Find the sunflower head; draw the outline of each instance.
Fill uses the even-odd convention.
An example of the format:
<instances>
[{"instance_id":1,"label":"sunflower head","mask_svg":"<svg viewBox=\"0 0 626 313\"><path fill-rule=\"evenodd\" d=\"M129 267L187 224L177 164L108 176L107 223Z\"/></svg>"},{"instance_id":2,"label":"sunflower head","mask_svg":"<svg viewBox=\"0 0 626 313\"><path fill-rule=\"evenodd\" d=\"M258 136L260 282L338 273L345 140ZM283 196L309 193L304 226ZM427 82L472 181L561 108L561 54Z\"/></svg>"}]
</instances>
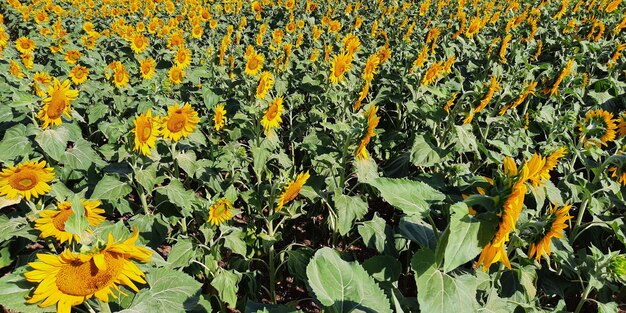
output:
<instances>
[{"instance_id":1,"label":"sunflower head","mask_svg":"<svg viewBox=\"0 0 626 313\"><path fill-rule=\"evenodd\" d=\"M64 201L57 204L56 209L50 210L45 210L39 213L40 218L35 221L35 228L41 231L40 237L44 238L49 237L55 237L60 243L76 241L76 242L80 241L80 237L76 234L71 234L65 230L65 223L74 213L71 202ZM99 209L100 201L93 201L82 199L81 200L84 210L84 214L88 221L90 226L97 226L105 220L105 217L101 215L106 211L100 208Z\"/></svg>"},{"instance_id":2,"label":"sunflower head","mask_svg":"<svg viewBox=\"0 0 626 313\"><path fill-rule=\"evenodd\" d=\"M254 50L246 56L246 62L245 73L250 76L255 76L262 70L264 61L265 59L263 55L258 53Z\"/></svg>"},{"instance_id":3,"label":"sunflower head","mask_svg":"<svg viewBox=\"0 0 626 313\"><path fill-rule=\"evenodd\" d=\"M351 61L352 63L352 56L344 52L338 55L334 56L331 65L331 72L329 78L333 84L341 82L344 76L344 74L350 70L352 66Z\"/></svg>"},{"instance_id":4,"label":"sunflower head","mask_svg":"<svg viewBox=\"0 0 626 313\"><path fill-rule=\"evenodd\" d=\"M71 119L70 112L71 112L70 103L78 97L78 90L70 90L70 81L66 80L60 83L58 79L54 78L54 83L48 89L48 97L43 100L43 106L37 116L42 123L42 127L46 128L52 125L59 126L62 122L62 115L65 115L69 119Z\"/></svg>"},{"instance_id":5,"label":"sunflower head","mask_svg":"<svg viewBox=\"0 0 626 313\"><path fill-rule=\"evenodd\" d=\"M213 116L214 124L214 128L218 131L219 131L224 127L226 119L226 111L223 104L218 104L214 110L214 118Z\"/></svg>"},{"instance_id":6,"label":"sunflower head","mask_svg":"<svg viewBox=\"0 0 626 313\"><path fill-rule=\"evenodd\" d=\"M77 65L71 70L69 75L74 84L78 85L83 83L88 79L89 71L90 70L85 67L80 65Z\"/></svg>"},{"instance_id":7,"label":"sunflower head","mask_svg":"<svg viewBox=\"0 0 626 313\"><path fill-rule=\"evenodd\" d=\"M587 112L586 116L579 126L579 129L581 133L581 137L584 141L586 146L594 145L599 147L604 146L615 139L617 126L612 114L609 112L602 109L599 109Z\"/></svg>"},{"instance_id":8,"label":"sunflower head","mask_svg":"<svg viewBox=\"0 0 626 313\"><path fill-rule=\"evenodd\" d=\"M106 245L103 249L92 251L88 253L75 253L66 249L61 255L37 254L38 261L28 264L34 269L24 274L26 280L38 284L31 297L27 302L32 304L43 301L39 306L45 307L57 304L57 312L69 313L72 307L79 305L94 296L104 302L109 302L109 296L116 297L115 291L119 291L118 285L124 285L137 292L138 288L135 283L145 284L145 274L130 260L133 259L144 262L149 261L153 253L149 250L135 245L139 234L136 229L130 238L120 243L115 241L114 237L110 234Z\"/></svg>"},{"instance_id":9,"label":"sunflower head","mask_svg":"<svg viewBox=\"0 0 626 313\"><path fill-rule=\"evenodd\" d=\"M155 74L156 70L155 69L156 63L154 59L152 58L148 58L141 61L140 62L140 70L141 76L144 80L148 80L152 78Z\"/></svg>"},{"instance_id":10,"label":"sunflower head","mask_svg":"<svg viewBox=\"0 0 626 313\"><path fill-rule=\"evenodd\" d=\"M139 152L143 155L147 155L151 153L151 149L155 147L157 138L160 134L160 125L157 117L153 117L150 108L148 111L136 117L134 121L134 150Z\"/></svg>"},{"instance_id":11,"label":"sunflower head","mask_svg":"<svg viewBox=\"0 0 626 313\"><path fill-rule=\"evenodd\" d=\"M182 69L186 68L190 65L192 56L191 51L191 50L183 46L179 46L175 54L174 59L175 64Z\"/></svg>"},{"instance_id":12,"label":"sunflower head","mask_svg":"<svg viewBox=\"0 0 626 313\"><path fill-rule=\"evenodd\" d=\"M33 40L26 37L19 37L15 42L15 46L18 51L23 54L29 53L33 52L36 47L35 43Z\"/></svg>"},{"instance_id":13,"label":"sunflower head","mask_svg":"<svg viewBox=\"0 0 626 313\"><path fill-rule=\"evenodd\" d=\"M168 115L161 119L162 138L175 142L179 141L182 138L188 137L195 129L199 121L198 113L193 109L189 103L184 104L181 108L178 104L168 107Z\"/></svg>"},{"instance_id":14,"label":"sunflower head","mask_svg":"<svg viewBox=\"0 0 626 313\"><path fill-rule=\"evenodd\" d=\"M569 214L569 210L571 209L571 205L566 204L560 208L556 206L550 205L550 209L549 214L546 218L544 225L544 232L535 238L529 247L529 258L535 258L538 262L542 256L547 256L550 254L551 250L550 246L552 238L563 238L564 229L568 228L567 221L572 218Z\"/></svg>"},{"instance_id":15,"label":"sunflower head","mask_svg":"<svg viewBox=\"0 0 626 313\"><path fill-rule=\"evenodd\" d=\"M273 76L271 72L265 71L261 74L259 81L258 85L257 85L255 97L258 99L262 99L265 98L270 89L273 87L274 81Z\"/></svg>"},{"instance_id":16,"label":"sunflower head","mask_svg":"<svg viewBox=\"0 0 626 313\"><path fill-rule=\"evenodd\" d=\"M283 193L280 195L278 203L276 207L275 206L275 211L279 211L283 206L297 197L301 190L304 185L310 177L310 175L308 171L302 172L298 174L295 180L288 182L284 189Z\"/></svg>"},{"instance_id":17,"label":"sunflower head","mask_svg":"<svg viewBox=\"0 0 626 313\"><path fill-rule=\"evenodd\" d=\"M184 72L182 68L176 65L170 68L168 75L169 81L174 84L181 84L183 80L184 76Z\"/></svg>"},{"instance_id":18,"label":"sunflower head","mask_svg":"<svg viewBox=\"0 0 626 313\"><path fill-rule=\"evenodd\" d=\"M273 129L280 127L280 123L283 121L281 116L284 110L283 105L283 97L276 97L271 103L267 109L261 121L262 126L263 126L266 133L267 134Z\"/></svg>"},{"instance_id":19,"label":"sunflower head","mask_svg":"<svg viewBox=\"0 0 626 313\"><path fill-rule=\"evenodd\" d=\"M54 179L54 169L46 166L46 161L28 161L3 169L0 173L0 196L6 196L7 199L14 199L20 196L24 197L28 202L31 198L36 198L49 192L52 189L48 183Z\"/></svg>"},{"instance_id":20,"label":"sunflower head","mask_svg":"<svg viewBox=\"0 0 626 313\"><path fill-rule=\"evenodd\" d=\"M208 220L210 224L215 226L219 225L223 223L232 217L232 213L233 206L228 199L221 199L214 204L210 207L209 212Z\"/></svg>"}]
</instances>

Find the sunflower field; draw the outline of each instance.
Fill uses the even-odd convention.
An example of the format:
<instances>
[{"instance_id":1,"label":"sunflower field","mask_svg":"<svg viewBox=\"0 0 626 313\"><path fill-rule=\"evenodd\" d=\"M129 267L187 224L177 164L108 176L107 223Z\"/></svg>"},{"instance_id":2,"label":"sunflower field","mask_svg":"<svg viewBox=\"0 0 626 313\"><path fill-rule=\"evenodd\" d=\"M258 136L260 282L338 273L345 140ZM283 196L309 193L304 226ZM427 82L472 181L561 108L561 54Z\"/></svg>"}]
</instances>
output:
<instances>
[{"instance_id":1,"label":"sunflower field","mask_svg":"<svg viewBox=\"0 0 626 313\"><path fill-rule=\"evenodd\" d=\"M0 307L5 312L127 312L618 312L626 310L626 59L626 5L622 0L404 0L0 0Z\"/></svg>"}]
</instances>

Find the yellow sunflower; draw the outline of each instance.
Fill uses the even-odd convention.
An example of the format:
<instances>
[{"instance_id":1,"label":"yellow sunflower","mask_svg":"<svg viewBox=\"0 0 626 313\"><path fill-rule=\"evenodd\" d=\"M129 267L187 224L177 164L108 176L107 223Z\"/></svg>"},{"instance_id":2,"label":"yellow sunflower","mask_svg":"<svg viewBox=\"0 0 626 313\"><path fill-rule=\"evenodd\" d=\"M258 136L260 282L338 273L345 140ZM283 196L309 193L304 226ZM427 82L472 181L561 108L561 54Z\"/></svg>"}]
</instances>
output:
<instances>
[{"instance_id":1,"label":"yellow sunflower","mask_svg":"<svg viewBox=\"0 0 626 313\"><path fill-rule=\"evenodd\" d=\"M282 120L281 116L284 110L283 105L283 97L278 97L273 100L266 111L261 121L261 123L264 128L266 134L271 130L279 127Z\"/></svg>"},{"instance_id":2,"label":"yellow sunflower","mask_svg":"<svg viewBox=\"0 0 626 313\"><path fill-rule=\"evenodd\" d=\"M20 66L15 60L11 60L10 63L10 74L15 77L19 79L23 78L24 76L24 74Z\"/></svg>"},{"instance_id":3,"label":"yellow sunflower","mask_svg":"<svg viewBox=\"0 0 626 313\"><path fill-rule=\"evenodd\" d=\"M226 111L223 104L218 104L214 110L214 118L213 116L214 123L214 127L216 131L219 131L224 127L226 119Z\"/></svg>"},{"instance_id":4,"label":"yellow sunflower","mask_svg":"<svg viewBox=\"0 0 626 313\"><path fill-rule=\"evenodd\" d=\"M131 41L131 48L136 54L140 53L144 51L148 48L149 44L149 39L141 34L136 34L132 36Z\"/></svg>"},{"instance_id":5,"label":"yellow sunflower","mask_svg":"<svg viewBox=\"0 0 626 313\"><path fill-rule=\"evenodd\" d=\"M177 50L174 57L174 61L177 66L182 69L185 69L190 65L192 56L191 51L183 46L180 46Z\"/></svg>"},{"instance_id":6,"label":"yellow sunflower","mask_svg":"<svg viewBox=\"0 0 626 313\"><path fill-rule=\"evenodd\" d=\"M49 192L52 189L48 183L54 179L54 169L46 166L46 161L36 162L38 161L29 161L20 163L16 166L11 166L0 171L0 196L6 196L7 199L14 199L19 195L25 198L28 202L31 197L36 198Z\"/></svg>"},{"instance_id":7,"label":"yellow sunflower","mask_svg":"<svg viewBox=\"0 0 626 313\"><path fill-rule=\"evenodd\" d=\"M246 61L245 74L249 75L250 76L256 76L261 70L263 66L264 60L265 60L263 55L259 54L255 51L251 51L246 57Z\"/></svg>"},{"instance_id":8,"label":"yellow sunflower","mask_svg":"<svg viewBox=\"0 0 626 313\"><path fill-rule=\"evenodd\" d=\"M19 37L15 42L15 47L20 53L25 54L33 52L36 47L36 45L33 40L26 37Z\"/></svg>"},{"instance_id":9,"label":"yellow sunflower","mask_svg":"<svg viewBox=\"0 0 626 313\"><path fill-rule=\"evenodd\" d=\"M71 70L69 75L74 84L78 85L83 83L88 79L89 71L90 70L85 67L80 65L77 65Z\"/></svg>"},{"instance_id":10,"label":"yellow sunflower","mask_svg":"<svg viewBox=\"0 0 626 313\"><path fill-rule=\"evenodd\" d=\"M308 171L300 173L294 181L290 181L286 186L282 194L280 195L278 203L275 209L275 211L281 210L283 206L297 197L306 181L309 179L310 175Z\"/></svg>"},{"instance_id":11,"label":"yellow sunflower","mask_svg":"<svg viewBox=\"0 0 626 313\"><path fill-rule=\"evenodd\" d=\"M626 114L622 114L619 119L619 123L617 127L619 136L622 137L626 137Z\"/></svg>"},{"instance_id":12,"label":"yellow sunflower","mask_svg":"<svg viewBox=\"0 0 626 313\"><path fill-rule=\"evenodd\" d=\"M48 87L52 81L52 78L48 73L44 72L36 72L33 77L33 85L35 92L36 96L44 97L46 94L46 90L45 92L44 87Z\"/></svg>"},{"instance_id":13,"label":"yellow sunflower","mask_svg":"<svg viewBox=\"0 0 626 313\"><path fill-rule=\"evenodd\" d=\"M199 121L198 114L191 106L188 102L182 108L178 104L168 107L168 115L161 119L162 138L175 142L179 141L182 138L188 137L195 129Z\"/></svg>"},{"instance_id":14,"label":"yellow sunflower","mask_svg":"<svg viewBox=\"0 0 626 313\"><path fill-rule=\"evenodd\" d=\"M550 211L545 228L549 230L547 233L530 244L529 249L529 258L535 258L538 262L543 255L549 256L551 251L550 245L552 238L562 238L564 229L568 227L567 221L572 218L568 213L571 208L571 205L566 204L561 208L550 205Z\"/></svg>"},{"instance_id":15,"label":"yellow sunflower","mask_svg":"<svg viewBox=\"0 0 626 313\"><path fill-rule=\"evenodd\" d=\"M380 63L380 58L376 55L371 55L367 60L364 70L363 75L363 79L367 81L371 81L376 73L376 70Z\"/></svg>"},{"instance_id":16,"label":"yellow sunflower","mask_svg":"<svg viewBox=\"0 0 626 313\"><path fill-rule=\"evenodd\" d=\"M70 110L71 112L70 103L78 97L78 90L70 90L70 81L66 80L61 83L55 77L53 85L48 88L48 97L43 100L43 108L39 111L37 116L41 121L43 123L42 128L46 128L52 125L58 126L62 124L62 120L61 116L64 115L69 119L71 119Z\"/></svg>"},{"instance_id":17,"label":"yellow sunflower","mask_svg":"<svg viewBox=\"0 0 626 313\"><path fill-rule=\"evenodd\" d=\"M611 177L615 178L622 186L626 186L626 170L616 167L610 167L609 170L612 174L611 173Z\"/></svg>"},{"instance_id":18,"label":"yellow sunflower","mask_svg":"<svg viewBox=\"0 0 626 313\"><path fill-rule=\"evenodd\" d=\"M265 98L270 89L272 88L274 83L273 76L271 72L265 71L261 74L258 85L256 89L256 95L255 95L257 99L261 99Z\"/></svg>"},{"instance_id":19,"label":"yellow sunflower","mask_svg":"<svg viewBox=\"0 0 626 313\"><path fill-rule=\"evenodd\" d=\"M615 139L617 126L612 114L609 112L602 109L596 109L598 110L589 111L582 122L579 126L579 130L581 133L581 137L584 141L586 146L595 145L599 147L604 146Z\"/></svg>"},{"instance_id":20,"label":"yellow sunflower","mask_svg":"<svg viewBox=\"0 0 626 313\"><path fill-rule=\"evenodd\" d=\"M79 51L75 50L68 50L65 55L65 59L68 64L75 64L80 58L81 57L81 53Z\"/></svg>"},{"instance_id":21,"label":"yellow sunflower","mask_svg":"<svg viewBox=\"0 0 626 313\"><path fill-rule=\"evenodd\" d=\"M94 296L104 302L109 302L109 295L116 298L114 291L121 291L117 285L126 285L137 293L138 289L134 282L145 284L145 274L130 260L133 259L144 262L150 261L152 254L150 250L135 245L139 234L136 229L132 236L122 243L117 243L110 233L106 247L97 252L83 253L75 253L66 249L61 255L37 254L39 261L28 263L34 269L24 274L25 278L30 282L39 283L28 302L32 304L42 301L38 306L46 307L56 304L58 313L70 313L73 306L79 305Z\"/></svg>"},{"instance_id":22,"label":"yellow sunflower","mask_svg":"<svg viewBox=\"0 0 626 313\"><path fill-rule=\"evenodd\" d=\"M148 80L152 78L155 74L156 70L155 71L156 64L155 60L153 58L149 58L141 61L140 62L140 70L141 76L144 80Z\"/></svg>"},{"instance_id":23,"label":"yellow sunflower","mask_svg":"<svg viewBox=\"0 0 626 313\"><path fill-rule=\"evenodd\" d=\"M214 204L210 207L209 212L208 220L210 224L215 226L219 225L223 223L232 217L232 211L233 207L229 200L225 199L221 199Z\"/></svg>"},{"instance_id":24,"label":"yellow sunflower","mask_svg":"<svg viewBox=\"0 0 626 313\"><path fill-rule=\"evenodd\" d=\"M147 112L142 114L135 118L134 123L135 127L133 131L135 135L134 144L134 150L139 152L143 155L147 155L150 154L152 148L154 148L156 144L156 140L160 133L160 126L158 118L152 116L152 112L149 108Z\"/></svg>"},{"instance_id":25,"label":"yellow sunflower","mask_svg":"<svg viewBox=\"0 0 626 313\"><path fill-rule=\"evenodd\" d=\"M329 78L333 84L341 82L343 78L344 74L350 70L352 66L351 61L352 63L352 56L344 52L340 54L335 56L334 55L331 65L331 72Z\"/></svg>"},{"instance_id":26,"label":"yellow sunflower","mask_svg":"<svg viewBox=\"0 0 626 313\"><path fill-rule=\"evenodd\" d=\"M184 73L183 69L178 66L172 66L169 71L168 76L170 81L174 84L181 84L184 77Z\"/></svg>"},{"instance_id":27,"label":"yellow sunflower","mask_svg":"<svg viewBox=\"0 0 626 313\"><path fill-rule=\"evenodd\" d=\"M70 202L65 201L57 204L57 209L53 210L45 210L39 213L40 218L35 221L35 228L41 231L40 238L55 237L60 243L76 241L75 242L81 241L80 240L79 236L65 231L65 223L74 213ZM106 219L102 215L105 211L98 206L102 203L97 200L93 201L81 199L81 202L84 208L84 214L90 226L96 226L102 223Z\"/></svg>"}]
</instances>

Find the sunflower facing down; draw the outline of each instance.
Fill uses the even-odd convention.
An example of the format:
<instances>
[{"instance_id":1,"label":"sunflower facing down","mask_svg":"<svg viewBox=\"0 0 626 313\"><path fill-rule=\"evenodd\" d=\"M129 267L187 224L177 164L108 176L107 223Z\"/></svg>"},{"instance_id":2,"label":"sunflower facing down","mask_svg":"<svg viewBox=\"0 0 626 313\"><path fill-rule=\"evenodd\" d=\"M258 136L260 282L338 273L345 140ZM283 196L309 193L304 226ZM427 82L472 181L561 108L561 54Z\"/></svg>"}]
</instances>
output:
<instances>
[{"instance_id":1,"label":"sunflower facing down","mask_svg":"<svg viewBox=\"0 0 626 313\"><path fill-rule=\"evenodd\" d=\"M277 206L275 207L275 211L280 211L284 205L296 198L300 192L303 186L310 177L310 175L308 171L301 173L297 175L296 179L294 181L290 181L285 187L283 192L280 196Z\"/></svg>"},{"instance_id":2,"label":"sunflower facing down","mask_svg":"<svg viewBox=\"0 0 626 313\"><path fill-rule=\"evenodd\" d=\"M281 116L284 110L283 105L283 97L278 97L273 100L266 111L261 121L261 123L264 128L266 134L270 132L273 129L280 127L282 120Z\"/></svg>"},{"instance_id":3,"label":"sunflower facing down","mask_svg":"<svg viewBox=\"0 0 626 313\"><path fill-rule=\"evenodd\" d=\"M53 85L48 88L48 97L43 100L43 108L39 111L37 116L43 123L42 128L46 128L52 125L58 126L62 124L62 120L61 116L64 115L69 119L71 119L70 112L71 111L70 102L74 100L78 97L78 90L70 90L70 80L65 80L62 84L55 77Z\"/></svg>"},{"instance_id":4,"label":"sunflower facing down","mask_svg":"<svg viewBox=\"0 0 626 313\"><path fill-rule=\"evenodd\" d=\"M65 231L65 223L74 213L70 202L65 201L57 204L57 209L51 210L45 210L39 213L40 218L35 221L35 228L41 231L40 237L42 238L51 237L55 237L60 243L76 241L75 242L81 241L80 240L79 236ZM93 201L81 199L81 202L84 208L84 214L90 226L96 226L102 223L106 218L101 215L105 211L98 206L102 203L97 200Z\"/></svg>"},{"instance_id":5,"label":"sunflower facing down","mask_svg":"<svg viewBox=\"0 0 626 313\"><path fill-rule=\"evenodd\" d=\"M178 104L168 107L168 115L161 119L162 138L175 142L179 141L182 138L186 138L195 130L196 126L200 120L197 113L188 102L184 106L180 107Z\"/></svg>"},{"instance_id":6,"label":"sunflower facing down","mask_svg":"<svg viewBox=\"0 0 626 313\"><path fill-rule=\"evenodd\" d=\"M226 111L223 104L218 104L214 110L214 118L213 116L214 123L214 127L216 131L220 131L224 127L226 119Z\"/></svg>"},{"instance_id":7,"label":"sunflower facing down","mask_svg":"<svg viewBox=\"0 0 626 313\"><path fill-rule=\"evenodd\" d=\"M140 115L135 118L134 123L135 127L133 131L135 135L134 138L134 150L139 152L143 155L147 155L150 154L150 150L156 146L156 140L160 133L160 126L157 117L153 117L150 108L147 112Z\"/></svg>"},{"instance_id":8,"label":"sunflower facing down","mask_svg":"<svg viewBox=\"0 0 626 313\"><path fill-rule=\"evenodd\" d=\"M221 224L232 217L232 213L233 205L226 199L221 199L214 204L210 207L209 212L208 220L210 224L216 226Z\"/></svg>"},{"instance_id":9,"label":"sunflower facing down","mask_svg":"<svg viewBox=\"0 0 626 313\"><path fill-rule=\"evenodd\" d=\"M36 162L38 161L22 162L15 166L11 166L0 171L0 196L6 196L7 199L14 199L19 195L23 197L28 201L32 198L36 198L49 192L52 189L48 183L54 179L54 169L46 166L46 161Z\"/></svg>"},{"instance_id":10,"label":"sunflower facing down","mask_svg":"<svg viewBox=\"0 0 626 313\"><path fill-rule=\"evenodd\" d=\"M561 208L550 205L550 211L547 220L546 228L548 231L544 236L531 243L529 247L529 258L535 258L538 262L542 255L549 256L551 251L550 245L552 238L562 238L564 229L569 226L565 223L572 218L568 213L571 208L571 205L566 204Z\"/></svg>"},{"instance_id":11,"label":"sunflower facing down","mask_svg":"<svg viewBox=\"0 0 626 313\"><path fill-rule=\"evenodd\" d=\"M28 263L34 269L24 274L25 278L30 282L39 283L28 302L32 304L42 301L38 306L46 307L56 304L58 313L70 313L73 306L79 305L94 296L104 302L109 302L109 295L116 299L115 291L121 292L117 285L126 285L137 293L138 289L134 282L145 284L145 275L130 259L146 262L150 261L152 254L150 250L134 245L138 238L139 233L136 229L130 238L118 244L110 233L106 247L97 252L83 253L74 253L66 249L61 255L37 254L39 261Z\"/></svg>"}]
</instances>

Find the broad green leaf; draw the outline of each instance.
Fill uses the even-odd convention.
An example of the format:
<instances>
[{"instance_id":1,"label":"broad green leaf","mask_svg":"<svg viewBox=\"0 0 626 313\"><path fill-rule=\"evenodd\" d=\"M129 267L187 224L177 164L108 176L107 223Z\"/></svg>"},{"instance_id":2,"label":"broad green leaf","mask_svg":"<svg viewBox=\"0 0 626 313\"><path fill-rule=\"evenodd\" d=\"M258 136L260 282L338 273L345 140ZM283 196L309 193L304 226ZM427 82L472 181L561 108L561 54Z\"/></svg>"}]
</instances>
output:
<instances>
[{"instance_id":1,"label":"broad green leaf","mask_svg":"<svg viewBox=\"0 0 626 313\"><path fill-rule=\"evenodd\" d=\"M437 202L445 199L445 195L431 187L425 183L417 181L413 181L406 179L380 178L367 182L379 190L384 200L407 214L421 214L429 210L429 202Z\"/></svg>"},{"instance_id":2,"label":"broad green leaf","mask_svg":"<svg viewBox=\"0 0 626 313\"><path fill-rule=\"evenodd\" d=\"M24 217L16 217L10 218L4 215L0 215L0 242L3 242L11 238L16 237L22 237L28 239L32 241L36 241L38 237L39 232L38 231L30 233L29 230L33 231L30 226L29 221Z\"/></svg>"},{"instance_id":3,"label":"broad green leaf","mask_svg":"<svg viewBox=\"0 0 626 313\"><path fill-rule=\"evenodd\" d=\"M190 216L192 211L192 204L195 197L195 193L190 190L186 190L182 183L177 180L173 180L166 186L156 190L161 194L166 195L170 202L181 208L184 216Z\"/></svg>"},{"instance_id":4,"label":"broad green leaf","mask_svg":"<svg viewBox=\"0 0 626 313\"><path fill-rule=\"evenodd\" d=\"M328 247L324 247L316 252L307 267L308 284L316 299L325 307L328 312L334 313L358 311L385 313L383 312L391 312L391 307L388 299L385 294L374 280L363 268L360 264L347 262L341 259L337 252Z\"/></svg>"},{"instance_id":5,"label":"broad green leaf","mask_svg":"<svg viewBox=\"0 0 626 313\"><path fill-rule=\"evenodd\" d=\"M26 127L20 124L13 127L6 131L3 138L0 142L0 151L3 151L0 154L0 161L10 163L15 157L20 156L27 156L32 150L31 142L27 136L26 132Z\"/></svg>"},{"instance_id":6,"label":"broad green leaf","mask_svg":"<svg viewBox=\"0 0 626 313\"><path fill-rule=\"evenodd\" d=\"M80 139L73 143L73 147L66 150L63 159L63 163L73 169L83 170L87 170L93 164L98 166L102 166L106 165L106 162L102 160L98 154L94 150L91 146L90 142L83 139Z\"/></svg>"},{"instance_id":7,"label":"broad green leaf","mask_svg":"<svg viewBox=\"0 0 626 313\"><path fill-rule=\"evenodd\" d=\"M129 194L132 190L128 183L119 181L116 177L107 175L105 176L97 183L91 196L92 199L111 200L115 200L124 197Z\"/></svg>"},{"instance_id":8,"label":"broad green leaf","mask_svg":"<svg viewBox=\"0 0 626 313\"><path fill-rule=\"evenodd\" d=\"M136 180L143 188L149 192L153 190L154 186L162 182L164 178L160 177L157 177L157 173L158 163L154 163L142 169L138 169L134 176Z\"/></svg>"},{"instance_id":9,"label":"broad green leaf","mask_svg":"<svg viewBox=\"0 0 626 313\"><path fill-rule=\"evenodd\" d=\"M476 294L477 282L476 278L468 274L456 277L450 276L440 271L436 266L434 253L430 250L420 249L414 255L411 262L415 275L418 293L418 301L420 306L420 310L424 312L440 313L459 312L467 312L472 311L477 308Z\"/></svg>"},{"instance_id":10,"label":"broad green leaf","mask_svg":"<svg viewBox=\"0 0 626 313\"><path fill-rule=\"evenodd\" d=\"M219 298L226 303L231 307L236 307L237 297L238 285L242 278L242 274L233 271L225 270L221 270L216 276L210 284L218 291Z\"/></svg>"},{"instance_id":11,"label":"broad green leaf","mask_svg":"<svg viewBox=\"0 0 626 313\"><path fill-rule=\"evenodd\" d=\"M247 254L247 246L244 240L245 234L241 229L232 227L234 228L230 228L230 232L224 238L224 247L232 250L232 252L239 254L245 258Z\"/></svg>"},{"instance_id":12,"label":"broad green leaf","mask_svg":"<svg viewBox=\"0 0 626 313\"><path fill-rule=\"evenodd\" d=\"M436 164L442 160L439 153L433 145L426 140L423 135L417 135L411 149L410 156L411 161L414 165L427 167L432 166Z\"/></svg>"},{"instance_id":13,"label":"broad green leaf","mask_svg":"<svg viewBox=\"0 0 626 313\"><path fill-rule=\"evenodd\" d=\"M364 269L374 278L378 281L382 282L385 281L390 282L394 282L398 280L402 271L402 265L398 259L394 257L386 255L380 255L367 259L363 264Z\"/></svg>"},{"instance_id":14,"label":"broad green leaf","mask_svg":"<svg viewBox=\"0 0 626 313\"><path fill-rule=\"evenodd\" d=\"M387 234L391 232L389 228L386 224L386 221L378 216L378 213L376 212L373 217L371 221L364 222L362 225L358 226L358 231L362 238L364 242L368 247L376 249L378 252L383 253L385 250L385 245L390 242Z\"/></svg>"},{"instance_id":15,"label":"broad green leaf","mask_svg":"<svg viewBox=\"0 0 626 313\"><path fill-rule=\"evenodd\" d=\"M342 236L344 236L354 227L354 222L363 218L368 210L368 204L358 196L349 196L340 194L333 197L337 216L337 229Z\"/></svg>"},{"instance_id":16,"label":"broad green leaf","mask_svg":"<svg viewBox=\"0 0 626 313\"><path fill-rule=\"evenodd\" d=\"M27 267L20 267L9 274L0 278L0 294L1 304L5 309L9 309L18 312L31 312L35 313L44 312L56 312L56 306L52 305L41 309L37 304L26 304L25 301L31 292L32 288L36 285L32 283L27 282L23 276L23 273L27 271Z\"/></svg>"},{"instance_id":17,"label":"broad green leaf","mask_svg":"<svg viewBox=\"0 0 626 313\"><path fill-rule=\"evenodd\" d=\"M66 128L62 127L58 127L44 130L36 135L35 140L44 151L52 158L57 161L60 161L64 155L68 140L69 140L69 132Z\"/></svg>"},{"instance_id":18,"label":"broad green leaf","mask_svg":"<svg viewBox=\"0 0 626 313\"><path fill-rule=\"evenodd\" d=\"M483 247L491 240L495 226L493 223L472 218L468 213L468 206L464 203L460 202L450 207L451 214L449 228L449 236L444 254L445 259L443 269L446 273L473 259L481 252Z\"/></svg>"},{"instance_id":19,"label":"broad green leaf","mask_svg":"<svg viewBox=\"0 0 626 313\"><path fill-rule=\"evenodd\" d=\"M314 250L307 248L302 248L295 250L287 250L288 257L287 262L289 273L299 279L300 281L305 282L307 281L306 268L310 260L314 254Z\"/></svg>"},{"instance_id":20,"label":"broad green leaf","mask_svg":"<svg viewBox=\"0 0 626 313\"><path fill-rule=\"evenodd\" d=\"M278 305L266 304L256 303L249 300L246 302L245 313L291 313L304 312L288 305Z\"/></svg>"},{"instance_id":21,"label":"broad green leaf","mask_svg":"<svg viewBox=\"0 0 626 313\"><path fill-rule=\"evenodd\" d=\"M188 266L195 253L193 246L190 240L186 239L179 239L175 245L172 248L167 258L169 264L168 268L173 269L184 267Z\"/></svg>"},{"instance_id":22,"label":"broad green leaf","mask_svg":"<svg viewBox=\"0 0 626 313\"><path fill-rule=\"evenodd\" d=\"M398 227L400 234L401 234L408 239L419 244L423 248L428 248L434 250L437 243L436 240L432 225L422 220L420 216L414 215L409 215L407 216L403 216L400 221Z\"/></svg>"},{"instance_id":23,"label":"broad green leaf","mask_svg":"<svg viewBox=\"0 0 626 313\"><path fill-rule=\"evenodd\" d=\"M192 277L182 272L169 269L160 268L158 269L152 269L146 274L146 278L149 288L142 289L134 298L129 308L119 312L122 313L169 312L175 313L180 312L186 312L190 309L196 307L199 302L202 284L198 282Z\"/></svg>"}]
</instances>

